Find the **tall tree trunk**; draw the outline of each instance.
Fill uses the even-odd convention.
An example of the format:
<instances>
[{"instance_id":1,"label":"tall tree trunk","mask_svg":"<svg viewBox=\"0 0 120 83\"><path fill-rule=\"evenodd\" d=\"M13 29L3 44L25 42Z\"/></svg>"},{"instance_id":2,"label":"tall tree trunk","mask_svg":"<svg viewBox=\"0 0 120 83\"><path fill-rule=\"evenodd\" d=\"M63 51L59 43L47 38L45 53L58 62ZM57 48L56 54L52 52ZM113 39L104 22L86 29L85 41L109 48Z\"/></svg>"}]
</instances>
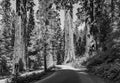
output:
<instances>
[{"instance_id":1,"label":"tall tree trunk","mask_svg":"<svg viewBox=\"0 0 120 83\"><path fill-rule=\"evenodd\" d=\"M94 28L93 23L95 18L95 10L94 10L94 0L90 0L90 3L89 4L87 3L86 4L90 5L90 10L89 11L90 11L90 14L89 15L90 15L90 23L88 22L89 20L88 20L85 18L85 35L86 35L86 47L85 48L87 49L85 50L85 57L87 57L88 58L91 55L89 54L90 53L91 42L93 39L92 35L90 34L90 29ZM86 11L85 11L86 12ZM86 16L85 17L86 17ZM96 41L96 40L95 40ZM96 45L97 45L97 44Z\"/></svg>"},{"instance_id":2,"label":"tall tree trunk","mask_svg":"<svg viewBox=\"0 0 120 83\"><path fill-rule=\"evenodd\" d=\"M27 3L27 0L21 0L21 4L23 4L21 7L22 14L21 15L21 29L22 33L21 31L22 39L22 54L23 52L22 56L23 55L22 59L24 66L25 71L27 68L27 41L26 36L27 30L26 32L27 28L26 30L27 18L27 11L26 7ZM22 11L22 9L23 9L23 10Z\"/></svg>"},{"instance_id":3,"label":"tall tree trunk","mask_svg":"<svg viewBox=\"0 0 120 83\"><path fill-rule=\"evenodd\" d=\"M85 57L89 57L90 44L90 28L88 24L87 23L86 21L85 26L85 34L86 40L85 53Z\"/></svg>"},{"instance_id":4,"label":"tall tree trunk","mask_svg":"<svg viewBox=\"0 0 120 83\"><path fill-rule=\"evenodd\" d=\"M46 73L47 69L47 58L46 60L47 54L47 48L46 50L47 46L46 42L45 40L44 47L44 54L43 52L44 56L43 54L44 58L44 70Z\"/></svg>"},{"instance_id":5,"label":"tall tree trunk","mask_svg":"<svg viewBox=\"0 0 120 83\"><path fill-rule=\"evenodd\" d=\"M18 19L16 23L17 23L15 29L15 36L14 49L13 63L13 74L17 73L18 71L19 73L19 68L18 67L19 63L19 59L23 57L20 56L22 55L21 44L22 43L21 38L21 25L20 27L21 23L21 17L19 16L17 16L17 20Z\"/></svg>"},{"instance_id":6,"label":"tall tree trunk","mask_svg":"<svg viewBox=\"0 0 120 83\"><path fill-rule=\"evenodd\" d=\"M55 56L51 53L54 52L54 47L52 46L54 46L52 42L50 41L52 38L52 37L51 38L49 41L49 48L48 52L49 52L47 56L47 68L49 68L53 66L54 62L53 61L53 56ZM51 20L50 24L51 24L50 28L51 27L50 29L49 27L49 31L51 32L49 32L51 35L50 36L53 36L53 34L50 33L53 33L52 30L54 27L55 26L51 26L54 25L54 20Z\"/></svg>"},{"instance_id":7,"label":"tall tree trunk","mask_svg":"<svg viewBox=\"0 0 120 83\"><path fill-rule=\"evenodd\" d=\"M75 59L74 47L73 36L73 24L72 20L71 11L69 10L65 10L65 21L64 25L65 29L65 51L64 64L71 62Z\"/></svg>"},{"instance_id":8,"label":"tall tree trunk","mask_svg":"<svg viewBox=\"0 0 120 83\"><path fill-rule=\"evenodd\" d=\"M16 1L16 6L17 20L15 30L15 36L14 49L13 64L13 73L15 74L20 72L21 71L26 70L26 60L25 53L26 49L24 48L26 48L25 41L25 27L26 29L25 25L26 27L25 23L26 17L26 13L23 11L22 10L21 8L25 8L20 6L22 4L23 7L23 0L20 0L20 2L17 2L17 0ZM25 13L21 14L21 12L19 11L21 11ZM20 8L17 8L18 7Z\"/></svg>"},{"instance_id":9,"label":"tall tree trunk","mask_svg":"<svg viewBox=\"0 0 120 83\"><path fill-rule=\"evenodd\" d=\"M53 61L52 48L52 44L50 44L50 48L49 52L47 56L47 68L49 68L53 66Z\"/></svg>"}]
</instances>

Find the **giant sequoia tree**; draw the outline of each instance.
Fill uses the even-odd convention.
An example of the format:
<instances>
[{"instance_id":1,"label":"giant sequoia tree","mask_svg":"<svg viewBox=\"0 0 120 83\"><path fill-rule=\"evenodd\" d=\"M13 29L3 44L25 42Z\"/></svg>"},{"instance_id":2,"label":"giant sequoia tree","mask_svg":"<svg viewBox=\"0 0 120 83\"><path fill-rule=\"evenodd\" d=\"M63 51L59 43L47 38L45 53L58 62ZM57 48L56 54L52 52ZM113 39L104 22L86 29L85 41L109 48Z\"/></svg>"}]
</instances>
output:
<instances>
[{"instance_id":1,"label":"giant sequoia tree","mask_svg":"<svg viewBox=\"0 0 120 83\"><path fill-rule=\"evenodd\" d=\"M14 54L13 61L14 65L13 72L14 73L21 71L26 70L26 55L25 57L26 53L26 24L27 20L26 22L27 18L27 13L26 6L27 0L16 0L16 9L17 19L18 19L16 23L17 23L15 29L15 37L14 50Z\"/></svg>"},{"instance_id":2,"label":"giant sequoia tree","mask_svg":"<svg viewBox=\"0 0 120 83\"><path fill-rule=\"evenodd\" d=\"M78 2L80 0L65 0L67 1L61 0L56 0L54 1L57 6L58 11L60 9L64 9L65 13L65 19L64 23L65 33L65 51L64 64L69 63L67 62L72 62L75 58L74 46L73 37L73 4Z\"/></svg>"}]
</instances>

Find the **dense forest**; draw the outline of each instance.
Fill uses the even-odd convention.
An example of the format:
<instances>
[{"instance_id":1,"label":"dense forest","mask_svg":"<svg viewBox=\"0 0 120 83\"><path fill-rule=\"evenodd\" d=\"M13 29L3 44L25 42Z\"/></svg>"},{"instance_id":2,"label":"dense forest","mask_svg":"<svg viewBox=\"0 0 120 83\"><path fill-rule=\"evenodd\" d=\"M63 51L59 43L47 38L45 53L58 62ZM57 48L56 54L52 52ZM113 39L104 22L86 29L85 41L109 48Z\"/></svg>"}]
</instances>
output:
<instances>
[{"instance_id":1,"label":"dense forest","mask_svg":"<svg viewBox=\"0 0 120 83\"><path fill-rule=\"evenodd\" d=\"M19 83L23 82L25 83L29 83L34 80L39 80L39 77L42 76L51 70L56 65L69 65L75 68L79 69L84 66L87 70L89 72L101 78L113 81L113 83L120 83L120 51L119 47L120 41L120 0L0 0L0 79L8 78L12 78L12 83ZM24 73L38 71L44 71L44 73L33 74L26 76L21 77Z\"/></svg>"}]
</instances>

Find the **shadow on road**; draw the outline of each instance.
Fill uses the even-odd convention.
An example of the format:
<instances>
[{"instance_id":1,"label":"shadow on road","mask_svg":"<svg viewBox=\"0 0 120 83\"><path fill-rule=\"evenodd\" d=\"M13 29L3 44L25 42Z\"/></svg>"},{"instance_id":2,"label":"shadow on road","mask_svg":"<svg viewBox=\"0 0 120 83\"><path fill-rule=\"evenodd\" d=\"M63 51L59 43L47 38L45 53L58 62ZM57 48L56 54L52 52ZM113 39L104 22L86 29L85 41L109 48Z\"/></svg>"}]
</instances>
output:
<instances>
[{"instance_id":1,"label":"shadow on road","mask_svg":"<svg viewBox=\"0 0 120 83\"><path fill-rule=\"evenodd\" d=\"M80 80L79 75L76 71L70 70L59 70L57 71L53 74L48 77L37 82L35 83L80 83Z\"/></svg>"},{"instance_id":2,"label":"shadow on road","mask_svg":"<svg viewBox=\"0 0 120 83\"><path fill-rule=\"evenodd\" d=\"M95 76L89 75L88 73L75 71L73 70L66 69L64 70L59 70L47 77L37 82L34 83L105 83L103 80Z\"/></svg>"}]
</instances>

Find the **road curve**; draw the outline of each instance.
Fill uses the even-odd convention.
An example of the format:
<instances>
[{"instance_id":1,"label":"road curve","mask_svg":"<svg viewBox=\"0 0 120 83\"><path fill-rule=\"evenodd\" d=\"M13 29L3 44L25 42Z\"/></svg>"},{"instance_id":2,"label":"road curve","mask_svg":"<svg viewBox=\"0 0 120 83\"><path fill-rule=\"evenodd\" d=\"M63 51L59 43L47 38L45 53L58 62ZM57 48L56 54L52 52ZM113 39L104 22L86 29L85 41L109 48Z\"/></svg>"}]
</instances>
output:
<instances>
[{"instance_id":1,"label":"road curve","mask_svg":"<svg viewBox=\"0 0 120 83\"><path fill-rule=\"evenodd\" d=\"M68 70L70 69L66 70L59 70L54 73L51 75L39 81L35 82L36 83L105 83L103 80L97 77L84 72L80 72L72 70Z\"/></svg>"}]
</instances>

